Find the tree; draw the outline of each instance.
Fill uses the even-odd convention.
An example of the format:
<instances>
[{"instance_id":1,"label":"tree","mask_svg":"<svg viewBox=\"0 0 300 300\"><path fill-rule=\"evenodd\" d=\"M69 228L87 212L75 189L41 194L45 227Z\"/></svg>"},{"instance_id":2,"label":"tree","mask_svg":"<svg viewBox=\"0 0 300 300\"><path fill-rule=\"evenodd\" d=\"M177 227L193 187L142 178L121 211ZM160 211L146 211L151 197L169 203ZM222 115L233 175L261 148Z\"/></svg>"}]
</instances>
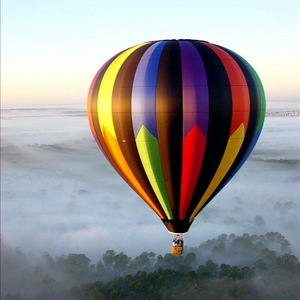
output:
<instances>
[{"instance_id":1,"label":"tree","mask_svg":"<svg viewBox=\"0 0 300 300\"><path fill-rule=\"evenodd\" d=\"M169 268L175 270L179 270L182 266L182 265L184 258L183 256L175 256L169 253L162 257L160 254L157 258L157 260L155 266L156 269L163 268Z\"/></svg>"},{"instance_id":2,"label":"tree","mask_svg":"<svg viewBox=\"0 0 300 300\"><path fill-rule=\"evenodd\" d=\"M154 266L155 258L155 253L151 252L144 252L142 253L131 261L129 266L131 270L137 272L135 271L141 270L148 271L148 272L153 270Z\"/></svg>"},{"instance_id":3,"label":"tree","mask_svg":"<svg viewBox=\"0 0 300 300\"><path fill-rule=\"evenodd\" d=\"M118 254L117 253L114 257L113 264L113 269L120 277L128 272L128 265L131 259L127 255L122 252Z\"/></svg>"},{"instance_id":4,"label":"tree","mask_svg":"<svg viewBox=\"0 0 300 300\"><path fill-rule=\"evenodd\" d=\"M219 270L218 265L214 263L211 259L210 259L206 261L205 265L200 265L198 268L197 272L200 277L207 277L205 278L217 277L219 272Z\"/></svg>"},{"instance_id":5,"label":"tree","mask_svg":"<svg viewBox=\"0 0 300 300\"><path fill-rule=\"evenodd\" d=\"M263 272L267 270L268 269L267 266L263 260L264 259L258 259L253 265L254 268L259 272Z\"/></svg>"},{"instance_id":6,"label":"tree","mask_svg":"<svg viewBox=\"0 0 300 300\"><path fill-rule=\"evenodd\" d=\"M96 266L95 274L98 279L99 277L99 280L104 279L107 274L106 269L102 261L100 260L99 260Z\"/></svg>"},{"instance_id":7,"label":"tree","mask_svg":"<svg viewBox=\"0 0 300 300\"><path fill-rule=\"evenodd\" d=\"M69 254L66 259L64 263L64 272L68 279L72 281L84 281L89 272L90 260L91 259L87 258L84 254Z\"/></svg>"},{"instance_id":8,"label":"tree","mask_svg":"<svg viewBox=\"0 0 300 300\"><path fill-rule=\"evenodd\" d=\"M55 264L54 260L50 254L46 252L45 251L42 257L42 266L46 267L50 269L53 269Z\"/></svg>"},{"instance_id":9,"label":"tree","mask_svg":"<svg viewBox=\"0 0 300 300\"><path fill-rule=\"evenodd\" d=\"M92 290L89 295L89 299L92 300L104 300L106 299L103 293L96 288Z\"/></svg>"},{"instance_id":10,"label":"tree","mask_svg":"<svg viewBox=\"0 0 300 300\"><path fill-rule=\"evenodd\" d=\"M114 250L107 250L104 254L102 258L104 265L107 271L110 272L113 270L113 266L114 260L116 253Z\"/></svg>"},{"instance_id":11,"label":"tree","mask_svg":"<svg viewBox=\"0 0 300 300\"><path fill-rule=\"evenodd\" d=\"M219 270L220 268L219 273L219 277L221 278L226 277L230 277L230 270L231 272L230 268L231 269L230 265L226 264L221 264Z\"/></svg>"},{"instance_id":12,"label":"tree","mask_svg":"<svg viewBox=\"0 0 300 300\"><path fill-rule=\"evenodd\" d=\"M290 253L290 244L283 235L278 232L268 232L265 236L267 245L266 245L268 248L277 252L284 253Z\"/></svg>"},{"instance_id":13,"label":"tree","mask_svg":"<svg viewBox=\"0 0 300 300\"><path fill-rule=\"evenodd\" d=\"M114 250L108 250L104 253L103 258L103 263L107 274L113 275L113 273L118 274L116 275L121 276L129 272L129 262L132 259L122 252L117 254Z\"/></svg>"},{"instance_id":14,"label":"tree","mask_svg":"<svg viewBox=\"0 0 300 300\"><path fill-rule=\"evenodd\" d=\"M196 258L197 258L195 253L189 252L191 253L189 253L184 257L183 264L187 270L191 270L194 269L195 261L196 263Z\"/></svg>"},{"instance_id":15,"label":"tree","mask_svg":"<svg viewBox=\"0 0 300 300\"><path fill-rule=\"evenodd\" d=\"M296 272L300 273L300 267L299 262L296 256L289 254L285 254L285 255L278 257L277 256L276 263L277 267L278 267L283 270L285 270L291 272Z\"/></svg>"}]
</instances>

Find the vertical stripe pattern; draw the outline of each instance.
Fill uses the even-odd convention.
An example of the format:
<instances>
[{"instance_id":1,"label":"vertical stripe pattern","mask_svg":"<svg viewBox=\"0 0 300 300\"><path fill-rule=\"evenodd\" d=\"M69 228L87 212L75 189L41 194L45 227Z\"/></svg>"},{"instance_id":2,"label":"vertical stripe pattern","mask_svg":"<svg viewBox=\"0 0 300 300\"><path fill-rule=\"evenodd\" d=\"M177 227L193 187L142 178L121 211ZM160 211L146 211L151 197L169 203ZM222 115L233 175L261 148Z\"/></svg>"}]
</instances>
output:
<instances>
[{"instance_id":1,"label":"vertical stripe pattern","mask_svg":"<svg viewBox=\"0 0 300 300\"><path fill-rule=\"evenodd\" d=\"M203 41L191 40L163 40L144 43L121 52L110 59L97 73L90 87L87 107L90 127L95 139L103 153L113 167L162 220L170 232L181 233L187 231L196 215L203 209L234 175L250 154L262 129L265 112L265 99L263 87L257 74L247 61L229 49Z\"/></svg>"}]
</instances>

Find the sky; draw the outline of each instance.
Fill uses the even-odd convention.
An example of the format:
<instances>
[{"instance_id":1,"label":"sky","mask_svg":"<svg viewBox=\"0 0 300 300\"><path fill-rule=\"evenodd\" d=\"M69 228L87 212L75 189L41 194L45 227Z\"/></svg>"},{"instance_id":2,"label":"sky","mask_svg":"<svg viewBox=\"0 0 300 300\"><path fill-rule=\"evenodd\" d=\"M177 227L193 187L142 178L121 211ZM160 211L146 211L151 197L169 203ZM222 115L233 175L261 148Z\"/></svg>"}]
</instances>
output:
<instances>
[{"instance_id":1,"label":"sky","mask_svg":"<svg viewBox=\"0 0 300 300\"><path fill-rule=\"evenodd\" d=\"M299 100L300 90L300 0L264 0L243 1L237 0L192 0L188 1L170 0L154 0L150 1L130 0L119 1L103 0L42 0L1 0L1 107L14 106L85 103L90 83L98 70L110 57L127 48L149 40L190 38L204 40L227 47L243 56L257 71L264 85L268 100Z\"/></svg>"}]
</instances>

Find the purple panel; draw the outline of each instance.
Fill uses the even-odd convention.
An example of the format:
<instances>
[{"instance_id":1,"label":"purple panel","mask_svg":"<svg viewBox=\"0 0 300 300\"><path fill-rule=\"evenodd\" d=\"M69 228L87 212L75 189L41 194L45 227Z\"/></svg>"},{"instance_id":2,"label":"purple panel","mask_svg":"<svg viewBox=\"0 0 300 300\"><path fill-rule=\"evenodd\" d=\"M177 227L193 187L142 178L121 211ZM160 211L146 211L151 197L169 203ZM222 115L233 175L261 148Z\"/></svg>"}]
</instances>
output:
<instances>
[{"instance_id":1,"label":"purple panel","mask_svg":"<svg viewBox=\"0 0 300 300\"><path fill-rule=\"evenodd\" d=\"M207 135L209 112L209 99L206 73L200 54L190 41L180 41L181 59L182 63L183 105L183 132L185 137L191 130L194 126L198 126L206 137Z\"/></svg>"}]
</instances>

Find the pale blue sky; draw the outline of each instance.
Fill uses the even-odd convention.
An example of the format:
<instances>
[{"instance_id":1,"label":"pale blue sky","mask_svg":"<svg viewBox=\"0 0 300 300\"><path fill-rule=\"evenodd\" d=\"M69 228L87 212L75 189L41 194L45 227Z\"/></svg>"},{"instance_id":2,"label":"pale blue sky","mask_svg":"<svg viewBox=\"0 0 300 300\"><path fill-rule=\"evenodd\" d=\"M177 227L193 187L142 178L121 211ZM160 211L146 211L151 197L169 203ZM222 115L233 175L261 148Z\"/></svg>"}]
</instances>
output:
<instances>
[{"instance_id":1,"label":"pale blue sky","mask_svg":"<svg viewBox=\"0 0 300 300\"><path fill-rule=\"evenodd\" d=\"M1 100L3 106L14 105L29 105L85 103L89 85L98 69L112 56L123 49L149 40L181 38L203 39L226 47L240 54L256 69L262 80L269 100L299 99L300 85L300 7L299 0L254 0L250 1L236 0L188 0L184 1L172 0L155 0L151 1L129 0L118 1L106 0L1 0Z\"/></svg>"}]
</instances>

